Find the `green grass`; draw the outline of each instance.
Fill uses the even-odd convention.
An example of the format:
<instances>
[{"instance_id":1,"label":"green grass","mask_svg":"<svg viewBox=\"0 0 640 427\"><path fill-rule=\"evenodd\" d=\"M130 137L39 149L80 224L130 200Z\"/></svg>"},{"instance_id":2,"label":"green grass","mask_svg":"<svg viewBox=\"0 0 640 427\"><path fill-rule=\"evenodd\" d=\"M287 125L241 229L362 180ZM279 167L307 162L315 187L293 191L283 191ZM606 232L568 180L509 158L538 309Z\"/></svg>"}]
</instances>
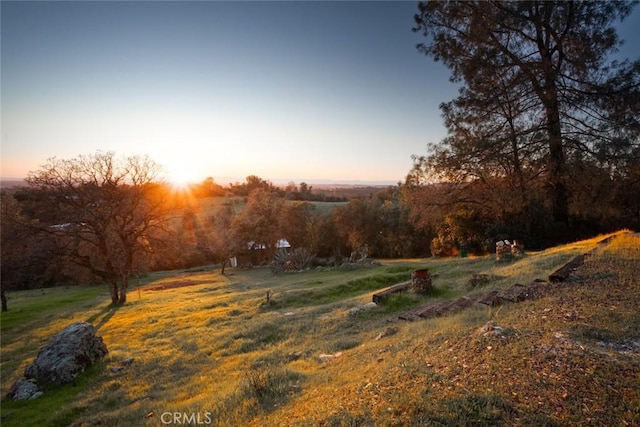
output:
<instances>
[{"instance_id":1,"label":"green grass","mask_svg":"<svg viewBox=\"0 0 640 427\"><path fill-rule=\"evenodd\" d=\"M338 207L343 207L348 205L348 202L319 202L313 201L315 202L309 202L313 205L315 212L322 214L329 214Z\"/></svg>"},{"instance_id":2,"label":"green grass","mask_svg":"<svg viewBox=\"0 0 640 427\"><path fill-rule=\"evenodd\" d=\"M52 390L46 390L44 394L37 399L37 408L34 408L34 401L14 401L7 399L2 400L2 425L16 425L31 426L44 425L54 427L62 427L68 425L81 414L90 409L86 407L77 407L71 405L79 393L85 391L92 382L99 380L103 367L99 365L94 365L78 376L74 384L68 384Z\"/></svg>"},{"instance_id":3,"label":"green grass","mask_svg":"<svg viewBox=\"0 0 640 427\"><path fill-rule=\"evenodd\" d=\"M2 395L23 372L49 337L74 321L92 321L110 350L104 362L77 379L76 385L48 391L40 399L24 402L2 401L2 426L33 425L161 425L160 417L165 411L209 415L214 425L620 425L640 425L639 358L624 346L640 338L640 278L640 245L638 236L621 236L588 260L573 282L538 300L491 308L471 308L453 316L413 322L388 322L396 313L429 302L545 278L565 261L596 246L598 238L530 254L508 263L496 264L491 257L444 259L382 260L383 267L354 271L315 271L275 276L266 268L231 270L227 277L210 268L148 274L129 294L128 303L116 310L110 308L106 286L9 293L11 312L2 314ZM386 304L354 317L348 311L369 301L376 290L409 279L411 271L425 267L439 276L434 280L435 294L423 297L407 292L392 296ZM484 335L479 329L490 320L505 329L501 335ZM490 281L471 291L467 285L473 274L487 274ZM150 291L155 286L173 283L194 283L184 287ZM116 374L112 369L131 356L135 361ZM274 294L271 306L265 303L268 289ZM335 356L323 362L318 356L323 354Z\"/></svg>"},{"instance_id":4,"label":"green grass","mask_svg":"<svg viewBox=\"0 0 640 427\"><path fill-rule=\"evenodd\" d=\"M417 306L419 302L424 301L424 297L419 296L411 292L407 291L405 292L401 292L390 295L383 303L383 307L389 314L405 311Z\"/></svg>"},{"instance_id":5,"label":"green grass","mask_svg":"<svg viewBox=\"0 0 640 427\"><path fill-rule=\"evenodd\" d=\"M17 292L7 292L8 298L9 311L2 313L0 327L0 332L6 333L18 326L24 326L45 316L55 314L60 315L61 308L65 307L70 308L75 311L77 307L93 301L100 295L104 295L107 291L106 285L85 285L81 286L58 288L51 288Z\"/></svg>"},{"instance_id":6,"label":"green grass","mask_svg":"<svg viewBox=\"0 0 640 427\"><path fill-rule=\"evenodd\" d=\"M300 307L315 304L326 304L372 291L379 290L397 283L407 280L407 273L375 273L368 276L350 280L344 283L338 285L299 291L290 291L279 298L271 307L275 308Z\"/></svg>"}]
</instances>

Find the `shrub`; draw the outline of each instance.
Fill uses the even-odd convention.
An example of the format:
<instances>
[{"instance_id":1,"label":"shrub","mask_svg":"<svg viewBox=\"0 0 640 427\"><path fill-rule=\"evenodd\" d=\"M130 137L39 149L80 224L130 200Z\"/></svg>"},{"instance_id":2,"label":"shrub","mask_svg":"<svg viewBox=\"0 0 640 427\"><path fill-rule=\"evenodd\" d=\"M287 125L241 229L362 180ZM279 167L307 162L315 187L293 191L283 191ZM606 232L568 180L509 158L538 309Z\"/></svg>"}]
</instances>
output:
<instances>
[{"instance_id":1,"label":"shrub","mask_svg":"<svg viewBox=\"0 0 640 427\"><path fill-rule=\"evenodd\" d=\"M309 268L314 257L308 248L297 248L290 252L280 251L275 254L273 260L270 265L272 272L275 274L286 272L295 272L304 270Z\"/></svg>"},{"instance_id":2,"label":"shrub","mask_svg":"<svg viewBox=\"0 0 640 427\"><path fill-rule=\"evenodd\" d=\"M299 383L304 378L301 374L286 368L278 368L271 366L252 369L245 372L244 381L241 387L242 394L246 396L253 395L262 403L283 399L300 389Z\"/></svg>"}]
</instances>

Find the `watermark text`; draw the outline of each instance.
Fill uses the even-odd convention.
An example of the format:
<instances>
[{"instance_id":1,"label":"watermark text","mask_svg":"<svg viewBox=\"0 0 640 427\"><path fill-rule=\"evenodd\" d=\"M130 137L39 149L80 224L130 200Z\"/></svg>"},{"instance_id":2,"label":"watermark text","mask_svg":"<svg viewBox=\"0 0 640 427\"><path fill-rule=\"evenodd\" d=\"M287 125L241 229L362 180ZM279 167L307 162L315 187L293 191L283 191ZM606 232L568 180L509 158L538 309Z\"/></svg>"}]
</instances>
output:
<instances>
[{"instance_id":1,"label":"watermark text","mask_svg":"<svg viewBox=\"0 0 640 427\"><path fill-rule=\"evenodd\" d=\"M212 425L212 413L207 411L208 412L195 412L191 413L181 412L163 412L160 417L162 424L167 425Z\"/></svg>"}]
</instances>

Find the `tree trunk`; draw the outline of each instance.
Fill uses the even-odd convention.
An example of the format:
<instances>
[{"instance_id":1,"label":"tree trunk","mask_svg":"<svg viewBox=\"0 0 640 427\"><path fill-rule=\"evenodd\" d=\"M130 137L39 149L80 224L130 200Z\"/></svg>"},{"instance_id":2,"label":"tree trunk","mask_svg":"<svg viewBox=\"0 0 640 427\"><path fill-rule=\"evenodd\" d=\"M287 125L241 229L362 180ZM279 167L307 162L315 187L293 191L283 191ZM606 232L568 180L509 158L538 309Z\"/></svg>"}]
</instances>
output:
<instances>
[{"instance_id":1,"label":"tree trunk","mask_svg":"<svg viewBox=\"0 0 640 427\"><path fill-rule=\"evenodd\" d=\"M124 276L123 275L121 279L120 290L120 294L118 302L121 306L122 305L126 302L126 298L128 283L128 277Z\"/></svg>"},{"instance_id":2,"label":"tree trunk","mask_svg":"<svg viewBox=\"0 0 640 427\"><path fill-rule=\"evenodd\" d=\"M227 264L227 259L226 259L221 262L221 275L224 275L225 273L225 268Z\"/></svg>"},{"instance_id":3,"label":"tree trunk","mask_svg":"<svg viewBox=\"0 0 640 427\"><path fill-rule=\"evenodd\" d=\"M560 118L559 106L556 87L552 85L546 89L548 98L545 103L549 150L548 169L549 167L548 183L552 208L552 214L555 222L568 225L568 196L565 184L565 160Z\"/></svg>"},{"instance_id":4,"label":"tree trunk","mask_svg":"<svg viewBox=\"0 0 640 427\"><path fill-rule=\"evenodd\" d=\"M0 289L1 308L2 313L3 312L7 312L8 310L8 308L7 299L5 294L4 289Z\"/></svg>"},{"instance_id":5,"label":"tree trunk","mask_svg":"<svg viewBox=\"0 0 640 427\"><path fill-rule=\"evenodd\" d=\"M109 281L108 284L110 292L111 299L112 301L112 305L114 305L118 304L119 300L118 287L116 282L115 280L113 281Z\"/></svg>"},{"instance_id":6,"label":"tree trunk","mask_svg":"<svg viewBox=\"0 0 640 427\"><path fill-rule=\"evenodd\" d=\"M517 132L513 122L512 115L510 112L508 120L510 128L510 135L511 147L513 154L513 162L514 172L517 182L516 184L519 196L520 202L519 210L525 227L525 235L529 236L531 232L531 222L529 194L525 180L524 175L519 157L519 150Z\"/></svg>"}]
</instances>

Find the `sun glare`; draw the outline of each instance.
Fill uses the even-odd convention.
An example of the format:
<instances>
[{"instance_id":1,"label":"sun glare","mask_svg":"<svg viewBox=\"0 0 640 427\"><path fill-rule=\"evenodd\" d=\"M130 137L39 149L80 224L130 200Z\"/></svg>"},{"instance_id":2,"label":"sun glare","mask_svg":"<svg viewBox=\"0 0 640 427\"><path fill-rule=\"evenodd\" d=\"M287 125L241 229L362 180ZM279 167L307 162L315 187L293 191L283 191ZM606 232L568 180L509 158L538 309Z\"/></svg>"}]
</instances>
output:
<instances>
[{"instance_id":1,"label":"sun glare","mask_svg":"<svg viewBox=\"0 0 640 427\"><path fill-rule=\"evenodd\" d=\"M169 170L169 180L174 187L181 189L185 189L191 184L195 183L195 177L188 167L181 165L182 166L171 167Z\"/></svg>"}]
</instances>

